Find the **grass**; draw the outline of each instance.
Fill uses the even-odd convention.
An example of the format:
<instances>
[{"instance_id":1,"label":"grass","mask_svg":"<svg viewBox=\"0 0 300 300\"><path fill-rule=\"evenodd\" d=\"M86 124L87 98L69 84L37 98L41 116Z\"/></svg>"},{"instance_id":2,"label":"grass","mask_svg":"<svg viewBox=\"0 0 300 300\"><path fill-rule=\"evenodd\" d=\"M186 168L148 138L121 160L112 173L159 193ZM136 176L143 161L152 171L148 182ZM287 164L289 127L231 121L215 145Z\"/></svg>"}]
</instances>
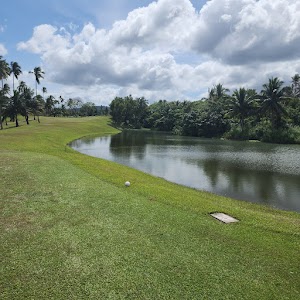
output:
<instances>
[{"instance_id":1,"label":"grass","mask_svg":"<svg viewBox=\"0 0 300 300\"><path fill-rule=\"evenodd\" d=\"M10 128L0 132L0 192L0 299L256 299L300 299L300 214L272 209L272 208L226 198L176 185L118 164L80 154L66 146L67 142L86 135L104 135L118 132L108 125L109 119L104 117L88 118L41 118L41 123L31 122L30 126L23 125L19 128ZM226 212L242 221L236 224L226 225L214 220L208 213L215 211ZM123 185L127 179L132 183L128 189Z\"/></svg>"}]
</instances>

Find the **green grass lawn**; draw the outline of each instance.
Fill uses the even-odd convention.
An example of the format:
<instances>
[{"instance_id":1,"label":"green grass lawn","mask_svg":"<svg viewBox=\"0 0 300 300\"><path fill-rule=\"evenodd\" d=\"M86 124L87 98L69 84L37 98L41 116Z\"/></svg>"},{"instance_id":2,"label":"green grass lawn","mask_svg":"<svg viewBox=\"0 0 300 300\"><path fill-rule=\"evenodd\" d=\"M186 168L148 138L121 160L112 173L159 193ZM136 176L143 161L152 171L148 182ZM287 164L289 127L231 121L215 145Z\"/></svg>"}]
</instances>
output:
<instances>
[{"instance_id":1,"label":"green grass lawn","mask_svg":"<svg viewBox=\"0 0 300 300\"><path fill-rule=\"evenodd\" d=\"M300 214L277 210L267 207L230 199L183 187L118 164L80 154L65 145L72 140L87 135L104 135L118 132L108 125L109 119L105 117L86 118L41 118L41 123L33 122L28 126L24 124L19 128L11 128L0 131L0 299L250 299L300 299ZM239 223L225 225L211 217L209 213L216 211L225 212L239 219ZM124 185L126 179L132 183L128 189Z\"/></svg>"}]
</instances>

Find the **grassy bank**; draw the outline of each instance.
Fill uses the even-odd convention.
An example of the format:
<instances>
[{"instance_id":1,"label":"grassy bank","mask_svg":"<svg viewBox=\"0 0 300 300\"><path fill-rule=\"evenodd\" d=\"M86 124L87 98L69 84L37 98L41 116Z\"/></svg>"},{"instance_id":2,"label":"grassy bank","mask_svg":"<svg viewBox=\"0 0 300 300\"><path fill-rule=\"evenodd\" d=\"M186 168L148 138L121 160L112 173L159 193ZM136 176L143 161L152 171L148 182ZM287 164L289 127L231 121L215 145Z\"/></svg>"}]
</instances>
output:
<instances>
[{"instance_id":1,"label":"grassy bank","mask_svg":"<svg viewBox=\"0 0 300 300\"><path fill-rule=\"evenodd\" d=\"M40 124L34 122L29 126L24 125L19 128L10 128L0 132L0 195L0 299L300 299L300 214L276 210L271 208L217 196L176 185L129 168L110 162L80 154L65 145L72 140L89 134L102 135L118 132L108 125L108 118L95 117L78 119L42 118ZM208 213L215 211L226 212L242 221L235 224L225 225L213 219ZM128 189L123 185L127 179L133 184Z\"/></svg>"}]
</instances>

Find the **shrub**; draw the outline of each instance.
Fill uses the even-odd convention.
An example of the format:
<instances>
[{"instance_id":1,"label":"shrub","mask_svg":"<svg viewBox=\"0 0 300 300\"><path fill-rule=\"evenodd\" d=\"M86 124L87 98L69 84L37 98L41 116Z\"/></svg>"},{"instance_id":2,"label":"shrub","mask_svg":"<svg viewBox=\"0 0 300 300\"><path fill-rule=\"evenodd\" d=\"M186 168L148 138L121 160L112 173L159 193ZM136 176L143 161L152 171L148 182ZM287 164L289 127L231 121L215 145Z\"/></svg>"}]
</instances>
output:
<instances>
[{"instance_id":1,"label":"shrub","mask_svg":"<svg viewBox=\"0 0 300 300\"><path fill-rule=\"evenodd\" d=\"M177 125L175 125L172 130L172 134L177 135L182 135L183 134L183 130L181 126Z\"/></svg>"},{"instance_id":2,"label":"shrub","mask_svg":"<svg viewBox=\"0 0 300 300\"><path fill-rule=\"evenodd\" d=\"M257 139L263 142L274 143L286 144L290 143L291 144L296 143L299 138L299 134L297 129L291 127L273 128L271 122L268 120L261 120L263 121L259 122L251 132L250 137L252 139Z\"/></svg>"},{"instance_id":3,"label":"shrub","mask_svg":"<svg viewBox=\"0 0 300 300\"><path fill-rule=\"evenodd\" d=\"M244 129L244 131L242 131L241 127L238 125L233 125L229 131L224 134L224 138L228 139L239 140L248 140L249 138L249 132L248 128Z\"/></svg>"}]
</instances>

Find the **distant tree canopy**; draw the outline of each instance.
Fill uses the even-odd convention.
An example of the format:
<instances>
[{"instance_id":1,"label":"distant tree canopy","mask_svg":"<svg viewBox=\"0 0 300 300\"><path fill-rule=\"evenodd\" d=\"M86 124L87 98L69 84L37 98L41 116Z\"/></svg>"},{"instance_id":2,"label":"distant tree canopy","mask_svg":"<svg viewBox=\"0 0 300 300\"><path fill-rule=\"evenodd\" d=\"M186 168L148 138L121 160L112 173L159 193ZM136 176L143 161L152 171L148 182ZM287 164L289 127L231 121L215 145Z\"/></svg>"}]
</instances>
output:
<instances>
[{"instance_id":1,"label":"distant tree canopy","mask_svg":"<svg viewBox=\"0 0 300 300\"><path fill-rule=\"evenodd\" d=\"M276 77L269 79L267 83L263 84L261 92L251 89L240 88L231 92L221 84L214 85L208 92L208 97L194 102L186 101L172 101L160 100L150 105L144 97L134 98L130 95L126 97L116 97L109 106L97 106L91 102L84 102L79 98L71 98L67 100L60 96L56 99L53 95L45 96L48 92L46 87L42 87L42 96L38 92L38 86L46 73L38 66L29 72L35 75L35 91L28 86L24 81L15 82L22 73L21 66L16 62L7 63L4 58L0 55L0 129L7 125L7 119L14 122L18 128L20 115L24 117L29 126L29 115L33 115L40 122L39 115L72 117L102 115L111 114L112 120L116 125L125 128L148 128L161 131L168 131L175 134L202 137L222 137L234 139L255 139L270 142L290 143L295 142L300 143L300 74L295 74L291 79L291 84L284 86L284 82ZM12 79L12 87L5 82L10 75Z\"/></svg>"},{"instance_id":2,"label":"distant tree canopy","mask_svg":"<svg viewBox=\"0 0 300 300\"><path fill-rule=\"evenodd\" d=\"M169 131L175 134L202 137L224 137L234 139L256 139L268 142L274 142L287 143L300 142L300 77L297 73L292 79L292 85L283 87L283 82L276 77L271 79L262 86L262 90L258 93L253 89L241 88L234 90L232 94L221 84L214 86L209 90L208 97L195 102L185 101L171 101L161 100L149 105L143 97L134 99L130 96L122 98L118 97L113 100L110 105L111 116L115 124L125 128L139 128L143 127L161 131Z\"/></svg>"},{"instance_id":3,"label":"distant tree canopy","mask_svg":"<svg viewBox=\"0 0 300 300\"><path fill-rule=\"evenodd\" d=\"M44 110L45 115L57 117L57 116L70 117L79 117L94 116L109 115L109 107L101 105L102 106L96 106L94 103L89 101L84 103L81 99L75 98L70 98L66 101L61 95L57 100L51 95L46 98L45 103L45 112Z\"/></svg>"},{"instance_id":4,"label":"distant tree canopy","mask_svg":"<svg viewBox=\"0 0 300 300\"><path fill-rule=\"evenodd\" d=\"M143 98L137 98L133 99L131 95L124 98L117 97L111 102L110 107L110 112L112 119L117 125L128 128L140 128L147 125L145 122L147 118L148 114L148 103L146 99L142 97Z\"/></svg>"},{"instance_id":5,"label":"distant tree canopy","mask_svg":"<svg viewBox=\"0 0 300 300\"><path fill-rule=\"evenodd\" d=\"M82 104L82 105L79 110L79 115L82 116L95 116L97 113L97 109L94 103L90 102L89 102Z\"/></svg>"},{"instance_id":6,"label":"distant tree canopy","mask_svg":"<svg viewBox=\"0 0 300 300\"><path fill-rule=\"evenodd\" d=\"M3 124L7 124L6 120L8 118L15 123L17 128L19 125L19 120L20 116L24 117L27 124L29 125L29 115L33 115L35 120L37 116L38 123L40 120L39 115L54 116L59 116L84 116L105 115L109 114L109 106L95 106L95 104L91 102L84 103L80 98L70 98L66 101L61 95L57 100L53 95L49 95L45 100L45 93L47 93L47 88L42 86L42 92L43 96L38 93L38 85L40 84L40 80L44 78L44 71L42 71L41 67L36 67L31 71L29 73L33 74L35 79L35 91L26 85L25 81L18 82L18 86L15 86L20 74L22 74L21 66L16 62L11 62L9 65L4 58L0 55L0 79L1 83L0 94L0 129L3 129ZM12 76L12 88L5 82L9 76Z\"/></svg>"}]
</instances>

